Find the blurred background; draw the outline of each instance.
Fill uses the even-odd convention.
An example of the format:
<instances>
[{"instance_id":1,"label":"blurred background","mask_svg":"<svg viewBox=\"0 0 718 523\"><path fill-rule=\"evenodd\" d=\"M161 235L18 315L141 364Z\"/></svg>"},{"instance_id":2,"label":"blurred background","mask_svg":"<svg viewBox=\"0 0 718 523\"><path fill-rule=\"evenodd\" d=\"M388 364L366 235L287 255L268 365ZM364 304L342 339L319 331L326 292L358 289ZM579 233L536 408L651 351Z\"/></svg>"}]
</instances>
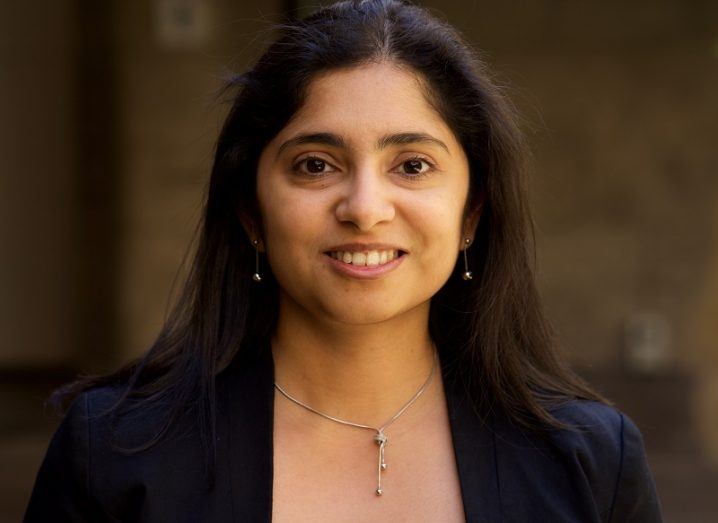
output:
<instances>
[{"instance_id":1,"label":"blurred background","mask_svg":"<svg viewBox=\"0 0 718 523\"><path fill-rule=\"evenodd\" d=\"M539 284L563 351L577 369L637 422L643 434L668 522L718 521L718 54L718 2L703 0L533 0L515 1L419 1L444 16L476 44L525 116L525 127L534 152L531 188L537 227ZM146 349L161 326L180 264L191 242L212 157L213 144L227 106L215 96L229 73L247 67L273 35L272 26L285 13L308 14L316 3L267 0L0 0L0 514L1 521L19 521L51 434L59 420L42 404L52 388L80 373L108 371Z\"/></svg>"}]
</instances>

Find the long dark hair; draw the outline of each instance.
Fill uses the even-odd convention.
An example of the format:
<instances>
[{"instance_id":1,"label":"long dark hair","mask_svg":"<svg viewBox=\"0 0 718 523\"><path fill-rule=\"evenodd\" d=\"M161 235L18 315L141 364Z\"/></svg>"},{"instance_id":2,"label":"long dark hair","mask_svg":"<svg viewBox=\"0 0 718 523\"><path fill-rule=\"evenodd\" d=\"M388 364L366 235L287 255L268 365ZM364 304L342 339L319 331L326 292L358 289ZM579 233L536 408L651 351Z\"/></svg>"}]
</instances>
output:
<instances>
[{"instance_id":1,"label":"long dark hair","mask_svg":"<svg viewBox=\"0 0 718 523\"><path fill-rule=\"evenodd\" d=\"M260 152L302 106L309 82L319 73L386 59L410 68L426 82L427 97L458 138L469 160L470 177L469 207L482 202L482 214L469 258L474 277L469 283L461 279L459 269L432 299L429 326L450 378L461 383L479 415L485 416L498 409L513 421L535 431L567 427L550 413L553 406L578 397L609 403L572 372L557 354L534 282L534 252L532 226L524 188L524 162L526 150L514 110L495 83L472 47L449 25L424 9L401 0L351 0L333 4L302 20L288 21L280 26L281 33L249 71L232 78L233 104L219 137L193 263L181 295L159 335L144 357L109 375L83 378L55 392L54 399L64 404L84 390L116 383L125 390L116 406L129 399L138 408L169 404L153 438L136 450L146 449L161 439L187 411L197 414L204 446L213 453L215 413L215 377L233 360L252 357L272 332L278 314L278 287L269 271L260 286L253 283L254 249L240 222L239 215L256 216L256 170Z\"/></svg>"}]
</instances>

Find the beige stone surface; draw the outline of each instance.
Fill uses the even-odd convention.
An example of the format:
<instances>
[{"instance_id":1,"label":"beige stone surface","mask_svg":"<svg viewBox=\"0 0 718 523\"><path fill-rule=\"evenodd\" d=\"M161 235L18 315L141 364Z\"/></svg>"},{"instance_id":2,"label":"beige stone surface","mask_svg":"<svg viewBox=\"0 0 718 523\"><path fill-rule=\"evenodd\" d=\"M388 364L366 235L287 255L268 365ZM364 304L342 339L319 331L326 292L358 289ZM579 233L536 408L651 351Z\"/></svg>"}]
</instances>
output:
<instances>
[{"instance_id":1,"label":"beige stone surface","mask_svg":"<svg viewBox=\"0 0 718 523\"><path fill-rule=\"evenodd\" d=\"M69 0L36 3L0 2L0 153L0 367L13 365L19 361L28 366L52 364L62 360L72 349L72 327L76 319L69 297L73 291L72 269L75 232L75 126L73 100L75 58L73 54L74 22Z\"/></svg>"},{"instance_id":2,"label":"beige stone surface","mask_svg":"<svg viewBox=\"0 0 718 523\"><path fill-rule=\"evenodd\" d=\"M691 324L692 329L689 337L693 349L689 355L694 366L698 371L697 375L696 416L698 423L698 432L704 446L713 462L718 464L718 206L717 204L714 220L713 239L710 243L713 247L710 265L710 271L699 294L695 308L696 313Z\"/></svg>"},{"instance_id":3,"label":"beige stone surface","mask_svg":"<svg viewBox=\"0 0 718 523\"><path fill-rule=\"evenodd\" d=\"M705 449L718 464L718 194L718 40L718 3L701 1L575 2L555 3L533 0L516 5L477 1L469 5L430 3L462 28L496 70L526 118L525 125L535 155L532 182L532 198L537 224L539 282L549 316L556 326L561 347L579 369L625 368L628 360L625 327L633 319L646 313L658 316L670 330L669 355L666 368L694 375L699 385L689 400ZM646 397L644 409L661 408Z\"/></svg>"},{"instance_id":4,"label":"beige stone surface","mask_svg":"<svg viewBox=\"0 0 718 523\"><path fill-rule=\"evenodd\" d=\"M279 6L278 2L236 2L215 0L206 4L207 36L195 45L178 48L161 43L157 31L159 20L151 2L137 1L116 3L116 18L120 119L120 134L123 145L122 185L125 204L123 211L122 266L120 299L121 348L126 357L142 354L158 333L164 319L172 284L188 249L200 214L201 201L210 170L214 143L227 107L217 96L228 74L241 71L263 43Z\"/></svg>"}]
</instances>

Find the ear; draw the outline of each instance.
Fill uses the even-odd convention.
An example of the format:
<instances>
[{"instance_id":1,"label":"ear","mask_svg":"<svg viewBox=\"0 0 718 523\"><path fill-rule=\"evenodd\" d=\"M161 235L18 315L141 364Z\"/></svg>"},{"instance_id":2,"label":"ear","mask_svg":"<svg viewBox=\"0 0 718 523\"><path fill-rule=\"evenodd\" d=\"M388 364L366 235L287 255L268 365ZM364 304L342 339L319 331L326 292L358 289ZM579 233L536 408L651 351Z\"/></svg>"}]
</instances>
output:
<instances>
[{"instance_id":1,"label":"ear","mask_svg":"<svg viewBox=\"0 0 718 523\"><path fill-rule=\"evenodd\" d=\"M257 219L244 209L237 209L237 216L247 236L252 243L252 247L254 247L254 240L258 241L257 247L260 252L265 252L265 249L260 227Z\"/></svg>"},{"instance_id":2,"label":"ear","mask_svg":"<svg viewBox=\"0 0 718 523\"><path fill-rule=\"evenodd\" d=\"M467 212L463 222L462 235L460 241L460 249L462 250L468 248L473 242L483 209L485 197L483 191L475 200L472 206ZM469 241L465 242L468 237Z\"/></svg>"}]
</instances>

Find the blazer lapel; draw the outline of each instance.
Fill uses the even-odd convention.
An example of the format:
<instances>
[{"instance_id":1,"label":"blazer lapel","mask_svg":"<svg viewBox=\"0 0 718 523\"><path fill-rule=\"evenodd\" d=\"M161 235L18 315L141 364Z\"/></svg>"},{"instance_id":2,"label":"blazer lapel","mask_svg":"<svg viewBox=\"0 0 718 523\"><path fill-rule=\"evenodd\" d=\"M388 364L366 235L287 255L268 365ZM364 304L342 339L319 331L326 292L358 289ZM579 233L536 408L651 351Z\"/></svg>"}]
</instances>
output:
<instances>
[{"instance_id":1,"label":"blazer lapel","mask_svg":"<svg viewBox=\"0 0 718 523\"><path fill-rule=\"evenodd\" d=\"M239 523L271 522L273 476L273 432L274 370L272 356L268 346L263 346L258 355L250 362L232 363L226 372L226 378L219 383L218 392L222 408L218 409L218 421L224 425L219 430L217 467L227 467L231 495L232 522Z\"/></svg>"},{"instance_id":2,"label":"blazer lapel","mask_svg":"<svg viewBox=\"0 0 718 523\"><path fill-rule=\"evenodd\" d=\"M454 450L459 476L464 509L467 523L496 523L502 521L499 481L496 459L496 446L493 422L489 420L483 422L473 410L466 395L458 382L451 377L445 367L443 369L445 394L451 427Z\"/></svg>"}]
</instances>

